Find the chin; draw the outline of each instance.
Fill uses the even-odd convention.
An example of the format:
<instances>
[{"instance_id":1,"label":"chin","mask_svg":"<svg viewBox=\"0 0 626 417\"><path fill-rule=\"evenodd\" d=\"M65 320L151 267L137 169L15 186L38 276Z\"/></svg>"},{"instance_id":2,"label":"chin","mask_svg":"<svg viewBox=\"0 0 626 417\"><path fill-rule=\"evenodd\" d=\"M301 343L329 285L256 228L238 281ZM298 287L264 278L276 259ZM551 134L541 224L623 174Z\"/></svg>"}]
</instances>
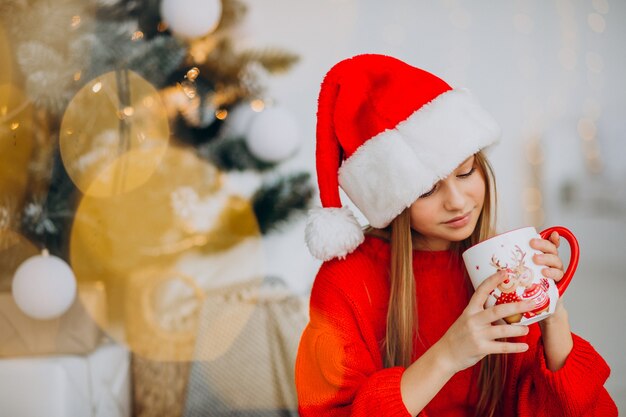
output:
<instances>
[{"instance_id":1,"label":"chin","mask_svg":"<svg viewBox=\"0 0 626 417\"><path fill-rule=\"evenodd\" d=\"M469 224L462 228L450 231L449 231L448 235L450 236L450 241L458 242L466 239L471 236L476 226L476 222L470 222Z\"/></svg>"},{"instance_id":2,"label":"chin","mask_svg":"<svg viewBox=\"0 0 626 417\"><path fill-rule=\"evenodd\" d=\"M449 240L452 242L460 242L466 239L471 236L473 229L469 229L466 231L460 230L455 233L450 234Z\"/></svg>"}]
</instances>

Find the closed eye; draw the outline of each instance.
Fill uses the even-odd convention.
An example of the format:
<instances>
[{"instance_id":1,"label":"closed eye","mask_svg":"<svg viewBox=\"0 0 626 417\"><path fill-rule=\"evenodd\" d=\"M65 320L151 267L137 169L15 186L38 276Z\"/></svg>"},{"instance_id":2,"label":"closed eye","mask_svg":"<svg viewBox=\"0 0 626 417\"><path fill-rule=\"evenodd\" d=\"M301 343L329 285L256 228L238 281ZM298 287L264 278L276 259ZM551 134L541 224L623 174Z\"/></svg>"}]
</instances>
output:
<instances>
[{"instance_id":1,"label":"closed eye","mask_svg":"<svg viewBox=\"0 0 626 417\"><path fill-rule=\"evenodd\" d=\"M419 198L424 198L429 196L433 194L437 189L438 184L439 183L435 184L431 190L419 196ZM469 177L476 171L476 167L473 166L470 171L464 174L461 174L457 175L457 178L465 178Z\"/></svg>"},{"instance_id":2,"label":"closed eye","mask_svg":"<svg viewBox=\"0 0 626 417\"><path fill-rule=\"evenodd\" d=\"M457 175L457 177L462 178L466 178L470 176L475 172L476 168L477 167L472 167L470 171L464 174Z\"/></svg>"},{"instance_id":3,"label":"closed eye","mask_svg":"<svg viewBox=\"0 0 626 417\"><path fill-rule=\"evenodd\" d=\"M419 196L419 198L423 198L427 197L431 195L436 191L437 185L435 185L431 190Z\"/></svg>"}]
</instances>

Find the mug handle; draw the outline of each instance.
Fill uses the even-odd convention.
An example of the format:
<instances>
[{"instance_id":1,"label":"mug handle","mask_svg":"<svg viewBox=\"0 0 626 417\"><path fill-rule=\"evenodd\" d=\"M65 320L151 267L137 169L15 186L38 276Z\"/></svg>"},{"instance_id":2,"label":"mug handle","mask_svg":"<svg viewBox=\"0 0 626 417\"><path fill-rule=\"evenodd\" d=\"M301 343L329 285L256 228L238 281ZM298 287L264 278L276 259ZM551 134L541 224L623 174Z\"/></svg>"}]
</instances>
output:
<instances>
[{"instance_id":1,"label":"mug handle","mask_svg":"<svg viewBox=\"0 0 626 417\"><path fill-rule=\"evenodd\" d=\"M547 240L551 233L555 231L561 236L565 238L568 242L570 247L570 259L569 264L561 280L555 282L560 296L562 296L569 284L577 267L579 259L579 245L577 240L573 233L567 228L560 226L553 226L540 232L540 236Z\"/></svg>"}]
</instances>

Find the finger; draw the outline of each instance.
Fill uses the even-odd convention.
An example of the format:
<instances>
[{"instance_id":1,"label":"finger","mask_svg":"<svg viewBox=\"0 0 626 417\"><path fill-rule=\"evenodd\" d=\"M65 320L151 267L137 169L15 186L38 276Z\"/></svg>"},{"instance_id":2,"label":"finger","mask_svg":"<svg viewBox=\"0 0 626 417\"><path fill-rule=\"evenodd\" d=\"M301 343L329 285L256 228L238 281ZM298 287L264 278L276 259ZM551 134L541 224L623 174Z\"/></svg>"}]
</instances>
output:
<instances>
[{"instance_id":1,"label":"finger","mask_svg":"<svg viewBox=\"0 0 626 417\"><path fill-rule=\"evenodd\" d=\"M542 273L545 277L550 278L558 282L564 276L564 272L562 270L554 268L544 268L543 270L542 268Z\"/></svg>"},{"instance_id":2,"label":"finger","mask_svg":"<svg viewBox=\"0 0 626 417\"><path fill-rule=\"evenodd\" d=\"M494 341L489 343L488 350L492 353L520 353L524 352L528 350L528 344L524 343L518 343L506 342Z\"/></svg>"},{"instance_id":3,"label":"finger","mask_svg":"<svg viewBox=\"0 0 626 417\"><path fill-rule=\"evenodd\" d=\"M525 336L530 332L528 326L520 325L510 325L506 324L504 325L493 325L488 327L485 331L485 336L491 340Z\"/></svg>"},{"instance_id":4,"label":"finger","mask_svg":"<svg viewBox=\"0 0 626 417\"><path fill-rule=\"evenodd\" d=\"M549 267L558 269L563 270L563 263L559 256L552 254L545 253L543 254L537 254L533 255L533 260L535 264L540 265L544 265Z\"/></svg>"},{"instance_id":5,"label":"finger","mask_svg":"<svg viewBox=\"0 0 626 417\"><path fill-rule=\"evenodd\" d=\"M535 238L530 240L530 244L531 248L539 250L545 253L554 254L558 254L558 250L556 245L552 242L544 239Z\"/></svg>"},{"instance_id":6,"label":"finger","mask_svg":"<svg viewBox=\"0 0 626 417\"><path fill-rule=\"evenodd\" d=\"M558 232L555 231L551 233L549 240L558 248L560 244L560 237L558 233Z\"/></svg>"},{"instance_id":7,"label":"finger","mask_svg":"<svg viewBox=\"0 0 626 417\"><path fill-rule=\"evenodd\" d=\"M524 301L516 302L497 305L489 308L480 313L479 319L484 323L493 323L510 316L530 311L534 308L536 304L534 300L526 300Z\"/></svg>"},{"instance_id":8,"label":"finger","mask_svg":"<svg viewBox=\"0 0 626 417\"><path fill-rule=\"evenodd\" d=\"M483 310L486 302L492 291L505 279L506 275L505 271L499 271L486 279L478 286L470 300L468 304L468 308L472 311L478 311Z\"/></svg>"}]
</instances>

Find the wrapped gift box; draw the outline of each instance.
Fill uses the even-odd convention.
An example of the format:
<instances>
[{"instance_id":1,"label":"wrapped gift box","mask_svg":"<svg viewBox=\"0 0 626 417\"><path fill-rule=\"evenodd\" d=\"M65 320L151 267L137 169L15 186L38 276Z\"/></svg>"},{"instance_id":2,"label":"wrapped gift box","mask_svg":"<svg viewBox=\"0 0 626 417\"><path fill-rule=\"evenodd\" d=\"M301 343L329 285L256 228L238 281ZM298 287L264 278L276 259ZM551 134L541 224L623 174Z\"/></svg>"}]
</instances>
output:
<instances>
[{"instance_id":1,"label":"wrapped gift box","mask_svg":"<svg viewBox=\"0 0 626 417\"><path fill-rule=\"evenodd\" d=\"M94 350L103 335L97 323L104 323L106 311L106 297L104 284L97 282L93 283L81 283L78 287L78 296L73 304L67 312L58 318L50 320L39 320L31 318L23 313L16 304L10 292L0 292L0 357L31 356L49 354L85 354Z\"/></svg>"},{"instance_id":2,"label":"wrapped gift box","mask_svg":"<svg viewBox=\"0 0 626 417\"><path fill-rule=\"evenodd\" d=\"M131 408L130 356L128 350L117 344L108 343L100 345L92 354L82 356L65 355L42 357L0 359L0 415L5 416L36 417L129 417Z\"/></svg>"}]
</instances>

